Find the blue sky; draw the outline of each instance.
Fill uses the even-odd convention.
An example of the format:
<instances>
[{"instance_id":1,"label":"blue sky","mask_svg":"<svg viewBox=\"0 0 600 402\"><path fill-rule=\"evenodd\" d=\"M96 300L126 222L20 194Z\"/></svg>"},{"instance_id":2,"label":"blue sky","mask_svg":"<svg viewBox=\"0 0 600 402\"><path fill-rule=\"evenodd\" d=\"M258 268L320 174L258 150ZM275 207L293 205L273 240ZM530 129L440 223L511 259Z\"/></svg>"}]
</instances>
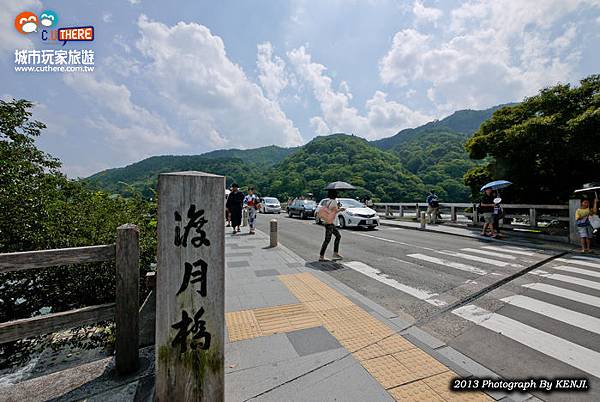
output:
<instances>
[{"instance_id":1,"label":"blue sky","mask_svg":"<svg viewBox=\"0 0 600 402\"><path fill-rule=\"evenodd\" d=\"M70 177L85 176L107 168L125 165L155 154L197 154L220 148L251 148L272 144L288 146L303 144L316 136L342 131L373 139L391 136L402 128L413 127L463 108L481 109L533 95L542 87L561 82L575 82L590 74L599 73L600 0L394 1L390 0L172 1L127 0L79 1L4 0L0 15L0 98L25 98L36 102L35 117L49 125L38 144L64 162L64 170ZM48 8L59 14L59 26L94 25L96 38L92 44L67 44L65 48L92 48L97 56L93 73L26 73L14 71L14 49L51 49L36 36L19 34L13 26L14 17L22 11L39 13Z\"/></svg>"}]
</instances>

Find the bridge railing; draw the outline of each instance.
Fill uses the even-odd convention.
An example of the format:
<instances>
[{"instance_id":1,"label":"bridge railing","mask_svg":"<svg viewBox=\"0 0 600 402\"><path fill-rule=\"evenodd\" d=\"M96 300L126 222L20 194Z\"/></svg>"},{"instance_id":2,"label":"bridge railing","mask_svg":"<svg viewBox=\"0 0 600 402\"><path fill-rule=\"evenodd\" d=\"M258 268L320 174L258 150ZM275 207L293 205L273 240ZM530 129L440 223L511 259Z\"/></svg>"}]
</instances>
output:
<instances>
[{"instance_id":1,"label":"bridge railing","mask_svg":"<svg viewBox=\"0 0 600 402\"><path fill-rule=\"evenodd\" d=\"M502 204L504 214L501 224L503 227L519 229L518 228L536 229L547 227L556 222L569 222L569 205L547 205L525 204ZM481 215L477 208L478 203L440 203L440 211L442 215L442 220L454 223L464 223L470 225L482 225ZM411 202L413 203L375 203L375 209L382 216L391 218L394 217L417 217L418 213L427 210L427 203ZM561 226L567 227L568 223Z\"/></svg>"},{"instance_id":2,"label":"bridge railing","mask_svg":"<svg viewBox=\"0 0 600 402\"><path fill-rule=\"evenodd\" d=\"M72 310L0 323L0 344L59 331L108 320L116 320L116 369L121 374L127 374L137 370L139 354L139 319L138 315L139 301L139 232L135 225L128 224L120 226L117 230L117 240L116 244L0 254L0 273L5 273L43 268L96 262L115 261L116 269L116 302L80 308Z\"/></svg>"}]
</instances>

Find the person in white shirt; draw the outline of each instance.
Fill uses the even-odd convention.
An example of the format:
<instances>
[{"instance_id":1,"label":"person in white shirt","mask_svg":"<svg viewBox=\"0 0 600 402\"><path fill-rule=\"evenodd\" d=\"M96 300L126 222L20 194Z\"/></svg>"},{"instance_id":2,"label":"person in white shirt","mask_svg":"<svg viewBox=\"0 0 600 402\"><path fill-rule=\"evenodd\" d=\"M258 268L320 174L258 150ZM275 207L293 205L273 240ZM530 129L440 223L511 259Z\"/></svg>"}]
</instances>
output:
<instances>
[{"instance_id":1,"label":"person in white shirt","mask_svg":"<svg viewBox=\"0 0 600 402\"><path fill-rule=\"evenodd\" d=\"M339 248L341 239L341 235L335 225L335 220L338 212L344 210L338 207L337 199L337 192L334 190L328 190L328 200L319 212L320 219L324 222L325 228L325 238L322 244L319 261L327 261L325 253L333 234L335 236L334 245L333 260L339 260L343 258L339 253Z\"/></svg>"}]
</instances>

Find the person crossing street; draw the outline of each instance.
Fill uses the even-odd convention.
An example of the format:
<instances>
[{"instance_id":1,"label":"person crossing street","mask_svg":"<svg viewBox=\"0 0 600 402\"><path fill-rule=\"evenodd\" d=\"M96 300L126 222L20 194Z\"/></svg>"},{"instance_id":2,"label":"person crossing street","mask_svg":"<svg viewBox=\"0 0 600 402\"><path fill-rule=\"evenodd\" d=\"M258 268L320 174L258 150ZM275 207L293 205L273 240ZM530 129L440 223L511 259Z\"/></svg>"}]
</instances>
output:
<instances>
[{"instance_id":1,"label":"person crossing street","mask_svg":"<svg viewBox=\"0 0 600 402\"><path fill-rule=\"evenodd\" d=\"M327 201L319 213L320 218L323 220L325 227L325 238L321 247L319 261L328 261L325 257L325 253L333 235L335 236L334 245L333 260L339 260L343 258L339 253L339 248L341 239L341 235L335 224L337 213L344 209L338 207L337 198L337 192L334 190L328 190L328 199Z\"/></svg>"}]
</instances>

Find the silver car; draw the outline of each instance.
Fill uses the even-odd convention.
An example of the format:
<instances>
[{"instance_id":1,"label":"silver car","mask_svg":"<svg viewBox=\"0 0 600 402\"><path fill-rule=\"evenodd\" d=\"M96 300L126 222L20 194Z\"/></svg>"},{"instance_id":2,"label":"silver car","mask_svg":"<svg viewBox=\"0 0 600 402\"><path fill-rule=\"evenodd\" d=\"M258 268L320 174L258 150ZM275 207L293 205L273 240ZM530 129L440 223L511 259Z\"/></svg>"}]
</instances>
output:
<instances>
[{"instance_id":1,"label":"silver car","mask_svg":"<svg viewBox=\"0 0 600 402\"><path fill-rule=\"evenodd\" d=\"M273 197L263 197L262 199L261 208L261 212L264 213L275 213L279 214L281 211L281 207L280 203L278 199Z\"/></svg>"}]
</instances>

